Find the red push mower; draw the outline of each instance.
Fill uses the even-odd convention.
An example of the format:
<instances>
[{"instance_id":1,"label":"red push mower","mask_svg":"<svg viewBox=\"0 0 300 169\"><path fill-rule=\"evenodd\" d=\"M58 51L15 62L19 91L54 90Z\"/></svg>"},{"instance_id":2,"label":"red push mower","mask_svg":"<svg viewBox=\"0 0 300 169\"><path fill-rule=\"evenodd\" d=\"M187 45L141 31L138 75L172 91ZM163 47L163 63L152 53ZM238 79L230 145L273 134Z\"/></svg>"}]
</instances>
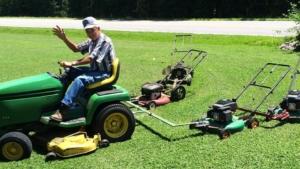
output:
<instances>
[{"instance_id":1,"label":"red push mower","mask_svg":"<svg viewBox=\"0 0 300 169\"><path fill-rule=\"evenodd\" d=\"M227 139L232 134L243 130L245 126L251 129L258 127L259 123L258 119L253 117L255 114L262 115L266 115L257 111L258 109L267 98L274 90L290 70L290 66L281 64L271 63L267 63L254 77L244 88L237 97L231 100L227 99L222 99L218 101L214 104L210 106L210 108L204 116L197 120L193 120L189 127L191 129L197 129L203 132L218 133L221 139ZM253 95L250 102L244 107L238 107L237 101L247 89L251 91L245 92ZM279 79L273 78L271 80L267 80L271 74L274 75L275 68L282 67L278 73L276 73L280 75ZM264 70L272 65L272 68L267 75ZM251 104L255 103L256 99L258 103L253 109L249 108ZM261 90L264 89L268 89L267 93L264 96ZM263 99L257 100L258 94ZM232 115L238 113L244 115ZM257 87L255 88L248 89L251 87ZM249 115L245 115L246 113L250 113ZM257 92L251 92L255 90ZM262 81L258 83L261 79ZM276 81L274 84L274 79ZM262 74L266 74L265 76Z\"/></svg>"},{"instance_id":2,"label":"red push mower","mask_svg":"<svg viewBox=\"0 0 300 169\"><path fill-rule=\"evenodd\" d=\"M299 56L299 58L293 73L291 82L286 95L283 99L278 106L273 105L269 106L268 111L266 117L266 121L276 120L280 121L299 122L300 122L300 92L297 88L296 82L297 78L297 75L300 74L299 70L300 58Z\"/></svg>"},{"instance_id":3,"label":"red push mower","mask_svg":"<svg viewBox=\"0 0 300 169\"><path fill-rule=\"evenodd\" d=\"M154 83L146 83L141 86L141 90L142 96L132 96L132 102L139 105L147 107L150 110L155 110L156 106L163 105L167 104L172 101L178 101L184 99L186 94L186 91L183 85L190 86L194 74L194 70L205 57L208 54L204 51L191 49L192 50L187 51L180 61L175 64L174 66L169 69L165 76L162 80L158 80ZM184 59L188 56L192 57L191 62L196 64L191 64L187 66L184 63Z\"/></svg>"}]
</instances>

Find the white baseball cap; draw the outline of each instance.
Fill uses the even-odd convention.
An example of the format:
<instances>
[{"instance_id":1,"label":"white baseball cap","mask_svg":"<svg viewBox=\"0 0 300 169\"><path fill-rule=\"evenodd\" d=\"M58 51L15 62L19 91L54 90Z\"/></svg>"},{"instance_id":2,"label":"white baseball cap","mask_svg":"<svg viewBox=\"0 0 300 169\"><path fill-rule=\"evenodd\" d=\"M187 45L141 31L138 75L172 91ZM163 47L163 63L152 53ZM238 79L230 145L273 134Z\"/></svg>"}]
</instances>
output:
<instances>
[{"instance_id":1,"label":"white baseball cap","mask_svg":"<svg viewBox=\"0 0 300 169\"><path fill-rule=\"evenodd\" d=\"M94 17L87 17L84 19L83 20L82 22L84 29L94 28L92 27L98 26L97 21Z\"/></svg>"}]
</instances>

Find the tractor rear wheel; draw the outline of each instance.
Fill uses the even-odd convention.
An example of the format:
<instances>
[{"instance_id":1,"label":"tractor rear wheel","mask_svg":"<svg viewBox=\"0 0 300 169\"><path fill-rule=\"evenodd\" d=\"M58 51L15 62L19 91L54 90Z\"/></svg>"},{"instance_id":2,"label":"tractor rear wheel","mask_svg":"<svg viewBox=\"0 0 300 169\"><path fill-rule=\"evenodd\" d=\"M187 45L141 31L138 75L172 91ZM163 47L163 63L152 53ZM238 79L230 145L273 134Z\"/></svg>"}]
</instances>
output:
<instances>
[{"instance_id":1,"label":"tractor rear wheel","mask_svg":"<svg viewBox=\"0 0 300 169\"><path fill-rule=\"evenodd\" d=\"M100 134L102 139L106 139L110 142L114 142L123 141L130 139L134 131L135 127L135 119L133 114L130 109L126 106L122 104L118 103L114 104L112 104L105 107L97 114L96 114L92 123L91 127L93 134L97 134L98 133Z\"/></svg>"},{"instance_id":2,"label":"tractor rear wheel","mask_svg":"<svg viewBox=\"0 0 300 169\"><path fill-rule=\"evenodd\" d=\"M31 156L32 148L32 143L28 136L20 132L11 132L7 133L0 138L0 145L1 153L0 155L2 159L9 161L15 161L23 159L28 158Z\"/></svg>"}]
</instances>

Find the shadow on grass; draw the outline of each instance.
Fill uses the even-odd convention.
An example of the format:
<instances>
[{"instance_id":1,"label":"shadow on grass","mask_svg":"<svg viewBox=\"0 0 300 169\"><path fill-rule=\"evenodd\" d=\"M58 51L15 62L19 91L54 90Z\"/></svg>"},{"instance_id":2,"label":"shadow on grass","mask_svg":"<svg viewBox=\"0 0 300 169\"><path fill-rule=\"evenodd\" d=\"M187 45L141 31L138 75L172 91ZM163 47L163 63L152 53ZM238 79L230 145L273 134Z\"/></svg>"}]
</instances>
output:
<instances>
[{"instance_id":1,"label":"shadow on grass","mask_svg":"<svg viewBox=\"0 0 300 169\"><path fill-rule=\"evenodd\" d=\"M161 138L161 139L169 142L182 140L183 139L195 137L202 136L206 134L209 134L207 133L199 133L193 134L186 136L173 139L169 138L154 130L153 129L142 122L136 119L136 121L138 124L139 125L143 126L144 128L148 130L153 134Z\"/></svg>"},{"instance_id":2,"label":"shadow on grass","mask_svg":"<svg viewBox=\"0 0 300 169\"><path fill-rule=\"evenodd\" d=\"M279 123L273 126L260 126L262 125L258 126L265 129L273 129L284 125L286 123Z\"/></svg>"},{"instance_id":3,"label":"shadow on grass","mask_svg":"<svg viewBox=\"0 0 300 169\"><path fill-rule=\"evenodd\" d=\"M273 126L259 126L266 129L271 129L275 128L280 127L288 123L289 124L297 124L297 122L282 121L281 121L279 121L279 123Z\"/></svg>"}]
</instances>

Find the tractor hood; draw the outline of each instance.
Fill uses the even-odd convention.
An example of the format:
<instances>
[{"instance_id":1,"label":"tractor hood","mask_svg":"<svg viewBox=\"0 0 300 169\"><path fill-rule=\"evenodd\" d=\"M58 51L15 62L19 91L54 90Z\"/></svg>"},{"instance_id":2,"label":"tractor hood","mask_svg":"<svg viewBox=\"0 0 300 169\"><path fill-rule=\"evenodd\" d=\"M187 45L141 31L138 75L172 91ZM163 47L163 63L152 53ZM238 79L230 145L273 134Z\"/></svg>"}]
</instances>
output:
<instances>
[{"instance_id":1,"label":"tractor hood","mask_svg":"<svg viewBox=\"0 0 300 169\"><path fill-rule=\"evenodd\" d=\"M32 122L38 122L43 112L53 111L56 110L63 96L64 92L64 86L59 79L55 78L51 73L44 73L44 74L27 77L14 80L2 83L0 83L0 136L5 132L5 127L1 128L4 126L12 126L15 124L28 124Z\"/></svg>"},{"instance_id":2,"label":"tractor hood","mask_svg":"<svg viewBox=\"0 0 300 169\"><path fill-rule=\"evenodd\" d=\"M6 98L6 97L10 97L24 95L30 95L31 92L45 92L53 90L59 90L62 86L61 82L57 79L51 76L47 73L39 75L33 76L18 79L9 81L8 82L0 83L0 100L2 100Z\"/></svg>"}]
</instances>

